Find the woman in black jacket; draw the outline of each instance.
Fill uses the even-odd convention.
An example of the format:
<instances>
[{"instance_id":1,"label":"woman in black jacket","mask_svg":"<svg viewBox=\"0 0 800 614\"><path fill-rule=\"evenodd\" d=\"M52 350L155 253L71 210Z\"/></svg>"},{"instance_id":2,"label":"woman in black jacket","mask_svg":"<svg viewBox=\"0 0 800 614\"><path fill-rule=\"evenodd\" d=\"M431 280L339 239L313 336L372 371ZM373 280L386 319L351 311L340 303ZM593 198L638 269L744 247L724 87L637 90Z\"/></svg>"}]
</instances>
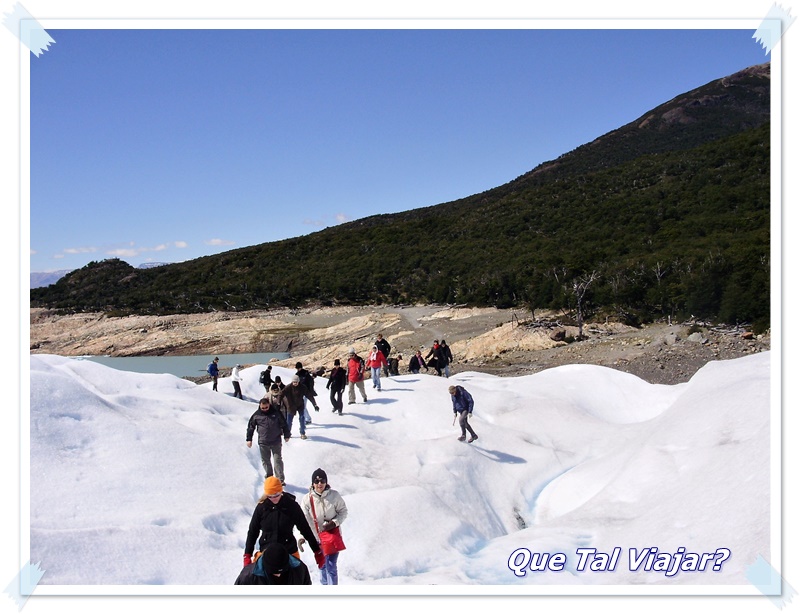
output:
<instances>
[{"instance_id":1,"label":"woman in black jacket","mask_svg":"<svg viewBox=\"0 0 800 614\"><path fill-rule=\"evenodd\" d=\"M264 492L255 509L249 526L243 560L245 566L251 564L256 541L259 541L259 550L263 551L269 543L278 543L284 546L289 553L299 558L297 542L292 531L296 526L314 553L317 564L324 563L324 557L319 544L307 521L303 512L294 495L284 492L280 480L272 476L264 481Z\"/></svg>"}]
</instances>

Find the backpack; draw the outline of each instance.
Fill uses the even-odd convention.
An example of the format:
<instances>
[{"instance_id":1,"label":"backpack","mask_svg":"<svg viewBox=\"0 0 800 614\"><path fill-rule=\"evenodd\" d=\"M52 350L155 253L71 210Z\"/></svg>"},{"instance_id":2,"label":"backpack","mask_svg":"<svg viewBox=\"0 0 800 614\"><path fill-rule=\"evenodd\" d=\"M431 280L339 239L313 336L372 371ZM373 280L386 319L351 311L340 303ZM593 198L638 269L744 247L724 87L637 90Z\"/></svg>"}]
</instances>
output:
<instances>
[{"instance_id":1,"label":"backpack","mask_svg":"<svg viewBox=\"0 0 800 614\"><path fill-rule=\"evenodd\" d=\"M259 383L263 385L264 385L268 383L266 378L267 374L267 370L260 372Z\"/></svg>"},{"instance_id":2,"label":"backpack","mask_svg":"<svg viewBox=\"0 0 800 614\"><path fill-rule=\"evenodd\" d=\"M364 378L365 363L364 359L357 355L358 361L359 359L358 373L360 380L363 380Z\"/></svg>"}]
</instances>

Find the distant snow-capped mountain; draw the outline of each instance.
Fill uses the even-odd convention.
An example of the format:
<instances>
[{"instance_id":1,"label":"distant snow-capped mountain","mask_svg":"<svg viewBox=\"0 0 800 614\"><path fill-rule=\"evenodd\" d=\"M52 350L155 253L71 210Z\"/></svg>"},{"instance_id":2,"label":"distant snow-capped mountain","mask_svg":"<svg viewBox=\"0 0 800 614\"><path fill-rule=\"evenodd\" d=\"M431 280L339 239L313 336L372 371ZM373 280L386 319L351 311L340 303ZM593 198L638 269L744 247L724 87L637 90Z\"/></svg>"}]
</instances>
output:
<instances>
[{"instance_id":1,"label":"distant snow-capped mountain","mask_svg":"<svg viewBox=\"0 0 800 614\"><path fill-rule=\"evenodd\" d=\"M72 271L72 269L47 272L30 272L30 288L44 287L55 283L64 276ZM160 262L149 262L140 264L137 268L143 269L147 269L165 265L170 263Z\"/></svg>"},{"instance_id":2,"label":"distant snow-capped mountain","mask_svg":"<svg viewBox=\"0 0 800 614\"><path fill-rule=\"evenodd\" d=\"M72 270L57 270L59 271L45 272L30 272L30 288L44 287L55 283Z\"/></svg>"}]
</instances>

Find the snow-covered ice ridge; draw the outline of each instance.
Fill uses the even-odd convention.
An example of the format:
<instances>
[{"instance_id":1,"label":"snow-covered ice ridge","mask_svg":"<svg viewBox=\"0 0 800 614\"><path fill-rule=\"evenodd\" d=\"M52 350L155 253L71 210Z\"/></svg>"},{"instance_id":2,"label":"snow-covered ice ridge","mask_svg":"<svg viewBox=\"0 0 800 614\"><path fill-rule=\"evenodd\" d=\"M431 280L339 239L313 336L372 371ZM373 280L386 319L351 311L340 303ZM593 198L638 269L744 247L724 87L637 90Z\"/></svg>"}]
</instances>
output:
<instances>
[{"instance_id":1,"label":"snow-covered ice ridge","mask_svg":"<svg viewBox=\"0 0 800 614\"><path fill-rule=\"evenodd\" d=\"M467 372L448 378L407 374L385 379L380 394L366 381L368 404L346 405L343 417L331 413L324 379L315 382L321 412L313 412L306 442L299 439L297 419L292 439L283 446L288 490L300 497L308 488L313 470L322 466L351 511L342 529L347 548L339 558L340 585L387 586L476 585L519 587L574 585L747 585L746 570L760 555L770 560L770 352L707 364L687 383L672 386L652 385L628 374L600 366L572 365L514 378ZM46 570L38 591L61 585L218 585L231 588L239 571L248 524L264 479L257 446L245 447L246 424L263 392L258 365L242 371L245 401L233 398L231 380L222 378L217 391L172 376L125 373L92 362L47 355L30 357L30 558ZM476 399L472 425L481 438L472 445L457 441L448 385L462 384ZM312 555L307 549L302 555L318 583ZM287 382L293 372L276 366L272 372ZM710 556L701 570L689 554Z\"/></svg>"}]
</instances>

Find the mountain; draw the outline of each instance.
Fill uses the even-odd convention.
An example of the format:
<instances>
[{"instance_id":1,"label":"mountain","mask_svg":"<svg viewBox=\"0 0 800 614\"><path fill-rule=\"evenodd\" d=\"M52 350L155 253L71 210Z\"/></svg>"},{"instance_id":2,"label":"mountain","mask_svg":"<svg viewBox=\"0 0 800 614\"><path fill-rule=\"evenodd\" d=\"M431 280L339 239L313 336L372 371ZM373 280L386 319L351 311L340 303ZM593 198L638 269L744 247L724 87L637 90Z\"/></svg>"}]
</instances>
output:
<instances>
[{"instance_id":1,"label":"mountain","mask_svg":"<svg viewBox=\"0 0 800 614\"><path fill-rule=\"evenodd\" d=\"M141 272L119 261L93 262L50 287L31 291L31 304L61 309L155 314L263 308L312 302L361 304L430 302L562 309L637 322L660 316L688 315L730 322L753 322L761 328L769 326L770 66L766 63L717 80L672 99L626 125L533 169L502 186L455 201L395 214L372 216L298 238L253 246ZM280 279L269 273L281 270Z\"/></svg>"},{"instance_id":2,"label":"mountain","mask_svg":"<svg viewBox=\"0 0 800 614\"><path fill-rule=\"evenodd\" d=\"M71 269L61 270L49 272L30 272L30 288L37 288L47 286L55 283L64 276L72 271Z\"/></svg>"},{"instance_id":3,"label":"mountain","mask_svg":"<svg viewBox=\"0 0 800 614\"><path fill-rule=\"evenodd\" d=\"M74 269L66 269L68 270L63 270L48 272L34 272L30 273L30 289L48 286L55 283L67 274L72 272ZM150 263L142 263L136 268L143 269L153 268L169 264L170 263L158 262L154 262Z\"/></svg>"}]
</instances>

